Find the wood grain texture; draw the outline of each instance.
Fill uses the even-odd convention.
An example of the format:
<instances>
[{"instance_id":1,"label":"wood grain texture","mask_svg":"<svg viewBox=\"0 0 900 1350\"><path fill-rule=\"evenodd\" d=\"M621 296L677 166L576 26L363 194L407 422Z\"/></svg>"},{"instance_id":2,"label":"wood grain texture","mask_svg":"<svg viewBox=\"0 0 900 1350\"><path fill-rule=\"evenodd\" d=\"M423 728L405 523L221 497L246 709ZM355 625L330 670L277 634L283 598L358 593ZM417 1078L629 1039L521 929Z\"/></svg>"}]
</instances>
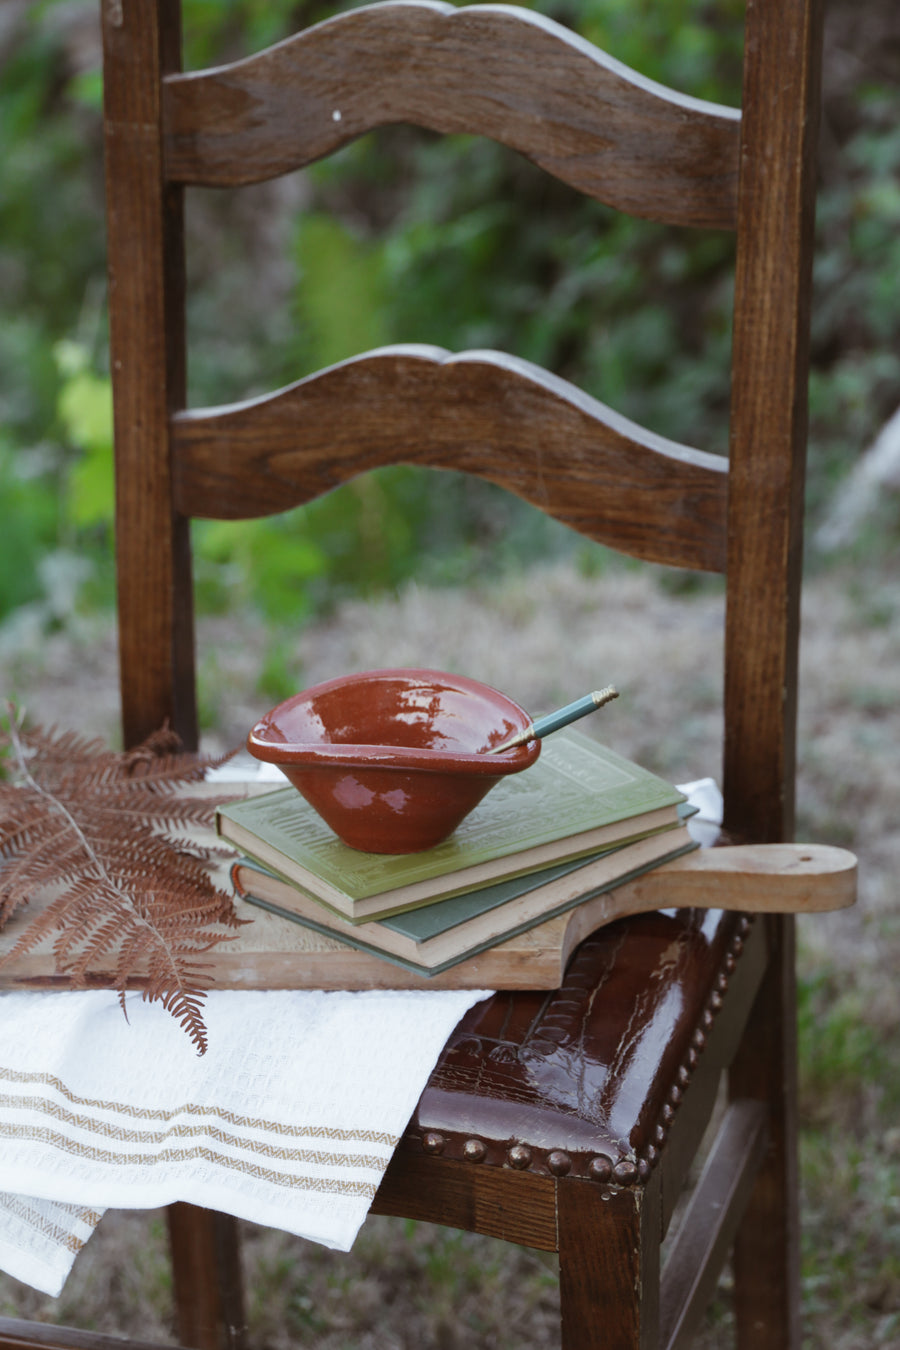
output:
<instances>
[{"instance_id":1,"label":"wood grain texture","mask_svg":"<svg viewBox=\"0 0 900 1350\"><path fill-rule=\"evenodd\" d=\"M5 1350L124 1350L171 1350L171 1345L131 1339L125 1340L119 1336L6 1317L0 1317L0 1345Z\"/></svg>"},{"instance_id":2,"label":"wood grain texture","mask_svg":"<svg viewBox=\"0 0 900 1350\"><path fill-rule=\"evenodd\" d=\"M776 841L793 837L794 813L797 671L807 415L809 315L823 19L823 0L747 0L733 359L728 571L726 622L724 795L726 828L741 840ZM793 1350L800 1345L794 921L788 916L768 919L771 968L731 1074L731 1095L765 1100L769 1112L771 1145L735 1244L735 1307L741 1350Z\"/></svg>"},{"instance_id":3,"label":"wood grain texture","mask_svg":"<svg viewBox=\"0 0 900 1350\"><path fill-rule=\"evenodd\" d=\"M798 641L807 420L808 332L820 90L822 4L817 0L750 0L747 10L742 146L733 348L726 624L724 797L726 828L739 840L759 842L793 837Z\"/></svg>"},{"instance_id":4,"label":"wood grain texture","mask_svg":"<svg viewBox=\"0 0 900 1350\"><path fill-rule=\"evenodd\" d=\"M187 183L226 186L258 181L304 166L376 127L408 122L437 132L484 134L518 151L581 192L630 213L669 223L731 228L735 221L739 112L677 94L633 72L549 18L511 6L478 5L459 8L435 0L415 0L369 6L324 21L259 54L211 71L168 77L165 90L166 170L171 180Z\"/></svg>"},{"instance_id":5,"label":"wood grain texture","mask_svg":"<svg viewBox=\"0 0 900 1350\"><path fill-rule=\"evenodd\" d=\"M241 901L236 901L241 918L250 921L229 940L204 956L204 964L219 988L246 989L363 988L435 988L558 989L575 948L592 933L617 919L661 909L729 909L744 912L818 912L852 905L856 889L856 858L847 851L827 846L800 844L699 850L653 869L642 877L600 895L433 976L422 976ZM61 987L49 939L18 961L0 963L0 987ZM0 932L0 959L5 957L43 903L36 899ZM92 966L91 987L111 987L115 977L115 956L110 955ZM223 868L219 881L228 890L227 869ZM132 987L143 987L139 972Z\"/></svg>"},{"instance_id":6,"label":"wood grain texture","mask_svg":"<svg viewBox=\"0 0 900 1350\"><path fill-rule=\"evenodd\" d=\"M372 1213L395 1215L481 1233L541 1250L555 1251L557 1242L555 1188L554 1180L531 1173L515 1173L434 1156L403 1153L395 1155L388 1167L372 1204Z\"/></svg>"},{"instance_id":7,"label":"wood grain texture","mask_svg":"<svg viewBox=\"0 0 900 1350\"><path fill-rule=\"evenodd\" d=\"M755 1099L766 1104L770 1142L742 1223L736 1236L733 1255L735 1319L740 1331L739 1350L799 1350L802 1343L800 1308L800 1238L797 1082L798 1068L796 974L796 925L793 916L773 915L765 919L769 964L748 1022L747 1031L729 1071L728 1089L731 1100Z\"/></svg>"},{"instance_id":8,"label":"wood grain texture","mask_svg":"<svg viewBox=\"0 0 900 1350\"><path fill-rule=\"evenodd\" d=\"M658 1350L661 1221L658 1172L653 1173L647 1186L634 1189L619 1189L564 1177L558 1184L558 1218L562 1320L562 1350Z\"/></svg>"},{"instance_id":9,"label":"wood grain texture","mask_svg":"<svg viewBox=\"0 0 900 1350\"><path fill-rule=\"evenodd\" d=\"M857 859L851 852L830 846L794 844L728 847L700 850L670 861L531 930L533 938L549 950L558 945L560 957L560 978L577 945L592 933L617 919L661 909L714 909L763 914L826 912L854 905L857 891ZM737 1048L737 1038L722 1062L723 1069Z\"/></svg>"},{"instance_id":10,"label":"wood grain texture","mask_svg":"<svg viewBox=\"0 0 900 1350\"><path fill-rule=\"evenodd\" d=\"M723 458L676 444L638 427L566 382L529 363L494 352L470 352L454 357L438 347L413 346L382 349L334 366L267 397L223 408L180 413L172 425L177 457L175 488L177 509L187 515L240 519L294 507L361 473L388 463L406 463L469 472L495 482L584 534L638 557L675 566L720 571L724 566L727 462Z\"/></svg>"},{"instance_id":11,"label":"wood grain texture","mask_svg":"<svg viewBox=\"0 0 900 1350\"><path fill-rule=\"evenodd\" d=\"M610 901L622 913L659 908L722 908L752 913L814 913L846 908L855 903L857 887L857 858L851 851L827 845L799 844L729 846L698 850L662 865L609 893Z\"/></svg>"},{"instance_id":12,"label":"wood grain texture","mask_svg":"<svg viewBox=\"0 0 900 1350\"><path fill-rule=\"evenodd\" d=\"M180 1201L167 1207L167 1222L171 1256L175 1312L180 1344L200 1350L243 1350L245 1343L245 1315L237 1220L233 1217Z\"/></svg>"},{"instance_id":13,"label":"wood grain texture","mask_svg":"<svg viewBox=\"0 0 900 1350\"><path fill-rule=\"evenodd\" d=\"M118 605L124 745L136 744L169 719L189 747L197 743L193 672L192 597L187 523L172 506L169 414L185 401L184 326L184 276L181 189L164 183L159 126L160 79L180 62L180 21L177 0L132 0L104 5L104 118L110 306L110 349L114 404Z\"/></svg>"},{"instance_id":14,"label":"wood grain texture","mask_svg":"<svg viewBox=\"0 0 900 1350\"><path fill-rule=\"evenodd\" d=\"M519 989L524 988L555 989L561 981L564 965L565 924L557 921L514 938L441 974L427 978L244 904L239 906L240 916L251 921L232 940L222 944L203 957L202 965L219 989L436 989L459 988ZM0 988L69 988L68 980L56 974L56 966L50 944L43 944L28 955L0 967ZM87 980L90 988L112 988L115 980L115 961L96 962ZM22 931L18 922L0 935L0 957ZM146 982L138 969L128 985L139 990Z\"/></svg>"},{"instance_id":15,"label":"wood grain texture","mask_svg":"<svg viewBox=\"0 0 900 1350\"><path fill-rule=\"evenodd\" d=\"M765 1108L760 1102L733 1102L728 1109L668 1255L661 1282L660 1350L687 1350L716 1286L764 1152L767 1124Z\"/></svg>"}]
</instances>

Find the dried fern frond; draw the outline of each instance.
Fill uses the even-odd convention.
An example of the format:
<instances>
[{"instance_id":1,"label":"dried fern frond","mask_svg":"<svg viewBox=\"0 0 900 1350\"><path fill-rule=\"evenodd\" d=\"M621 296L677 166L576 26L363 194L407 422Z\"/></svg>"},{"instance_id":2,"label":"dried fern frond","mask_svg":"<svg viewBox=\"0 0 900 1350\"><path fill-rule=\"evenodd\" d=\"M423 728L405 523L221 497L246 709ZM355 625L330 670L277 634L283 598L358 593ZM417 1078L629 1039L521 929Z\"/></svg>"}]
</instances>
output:
<instances>
[{"instance_id":1,"label":"dried fern frond","mask_svg":"<svg viewBox=\"0 0 900 1350\"><path fill-rule=\"evenodd\" d=\"M219 850L165 837L173 831L212 826L216 800L181 795L186 785L200 781L217 761L181 752L177 738L165 728L131 752L117 753L74 733L19 725L13 708L0 735L4 777L0 784L0 928L28 900L51 892L53 900L39 912L0 964L21 957L52 935L57 973L67 977L74 988L86 986L91 965L104 955L115 958L115 984L124 1007L124 993L139 970L145 999L158 1001L179 1020L202 1055L208 1046L201 1004L212 978L201 958L240 925L230 896L216 887L204 866Z\"/></svg>"}]
</instances>

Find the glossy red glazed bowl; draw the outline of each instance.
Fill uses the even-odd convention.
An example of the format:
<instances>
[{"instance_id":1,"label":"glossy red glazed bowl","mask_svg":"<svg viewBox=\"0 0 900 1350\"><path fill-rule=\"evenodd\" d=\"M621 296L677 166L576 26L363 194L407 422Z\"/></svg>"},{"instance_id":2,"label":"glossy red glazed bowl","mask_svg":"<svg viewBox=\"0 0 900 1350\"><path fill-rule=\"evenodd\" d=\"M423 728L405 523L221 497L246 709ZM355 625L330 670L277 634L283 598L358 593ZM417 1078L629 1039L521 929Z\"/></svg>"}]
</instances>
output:
<instances>
[{"instance_id":1,"label":"glossy red glazed bowl","mask_svg":"<svg viewBox=\"0 0 900 1350\"><path fill-rule=\"evenodd\" d=\"M486 752L530 725L530 715L504 694L469 678L426 669L387 669L340 677L310 688L269 711L248 736L248 749L256 758L277 764L296 788L346 844L363 851L400 854L429 849L444 840L503 776L529 768L540 754L538 739L495 755Z\"/></svg>"}]
</instances>

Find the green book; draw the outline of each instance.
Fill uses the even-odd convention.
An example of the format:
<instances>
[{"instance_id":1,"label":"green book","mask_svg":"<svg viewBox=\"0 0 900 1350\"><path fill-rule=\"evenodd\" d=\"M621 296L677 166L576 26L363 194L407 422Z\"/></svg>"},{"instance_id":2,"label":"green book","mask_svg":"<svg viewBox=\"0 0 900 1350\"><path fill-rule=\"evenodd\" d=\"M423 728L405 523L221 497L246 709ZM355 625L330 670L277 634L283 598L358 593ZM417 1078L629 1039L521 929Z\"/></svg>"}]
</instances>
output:
<instances>
[{"instance_id":1,"label":"green book","mask_svg":"<svg viewBox=\"0 0 900 1350\"><path fill-rule=\"evenodd\" d=\"M354 923L377 919L562 862L586 856L678 825L683 794L655 775L573 730L548 738L535 765L523 773L504 777L446 841L425 852L395 855L363 853L344 845L293 787L218 807L217 828L221 837Z\"/></svg>"},{"instance_id":2,"label":"green book","mask_svg":"<svg viewBox=\"0 0 900 1350\"><path fill-rule=\"evenodd\" d=\"M376 921L352 924L274 873L250 861L237 861L231 869L236 893L251 904L422 974L435 975L472 956L574 908L674 857L697 847L685 826L669 831L664 831L584 859L572 860Z\"/></svg>"}]
</instances>

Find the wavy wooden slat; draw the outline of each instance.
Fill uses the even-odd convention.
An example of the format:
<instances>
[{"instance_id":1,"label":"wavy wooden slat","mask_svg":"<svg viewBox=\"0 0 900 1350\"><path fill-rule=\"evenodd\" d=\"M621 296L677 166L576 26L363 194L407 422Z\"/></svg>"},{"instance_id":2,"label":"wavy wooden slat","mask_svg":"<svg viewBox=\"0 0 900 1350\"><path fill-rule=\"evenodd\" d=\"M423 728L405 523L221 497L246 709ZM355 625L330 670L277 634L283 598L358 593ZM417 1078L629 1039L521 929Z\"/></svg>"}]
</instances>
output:
<instances>
[{"instance_id":1,"label":"wavy wooden slat","mask_svg":"<svg viewBox=\"0 0 900 1350\"><path fill-rule=\"evenodd\" d=\"M536 366L496 352L449 353L438 347L407 346L379 349L327 369L266 397L226 407L178 413L173 421L176 508L185 515L235 519L271 514L300 504L370 469L398 462L461 471L493 481L596 540L646 560L713 571L724 570L727 463L719 457L676 444L637 426L571 385Z\"/></svg>"},{"instance_id":2,"label":"wavy wooden slat","mask_svg":"<svg viewBox=\"0 0 900 1350\"><path fill-rule=\"evenodd\" d=\"M231 186L259 181L304 166L378 126L408 122L442 133L482 133L516 150L573 187L619 209L667 223L732 228L735 223L740 113L684 96L639 75L552 20L515 6L481 5L460 8L435 0L391 0L330 18L254 56L210 71L170 76L165 81L165 152L168 177L184 183Z\"/></svg>"}]
</instances>

